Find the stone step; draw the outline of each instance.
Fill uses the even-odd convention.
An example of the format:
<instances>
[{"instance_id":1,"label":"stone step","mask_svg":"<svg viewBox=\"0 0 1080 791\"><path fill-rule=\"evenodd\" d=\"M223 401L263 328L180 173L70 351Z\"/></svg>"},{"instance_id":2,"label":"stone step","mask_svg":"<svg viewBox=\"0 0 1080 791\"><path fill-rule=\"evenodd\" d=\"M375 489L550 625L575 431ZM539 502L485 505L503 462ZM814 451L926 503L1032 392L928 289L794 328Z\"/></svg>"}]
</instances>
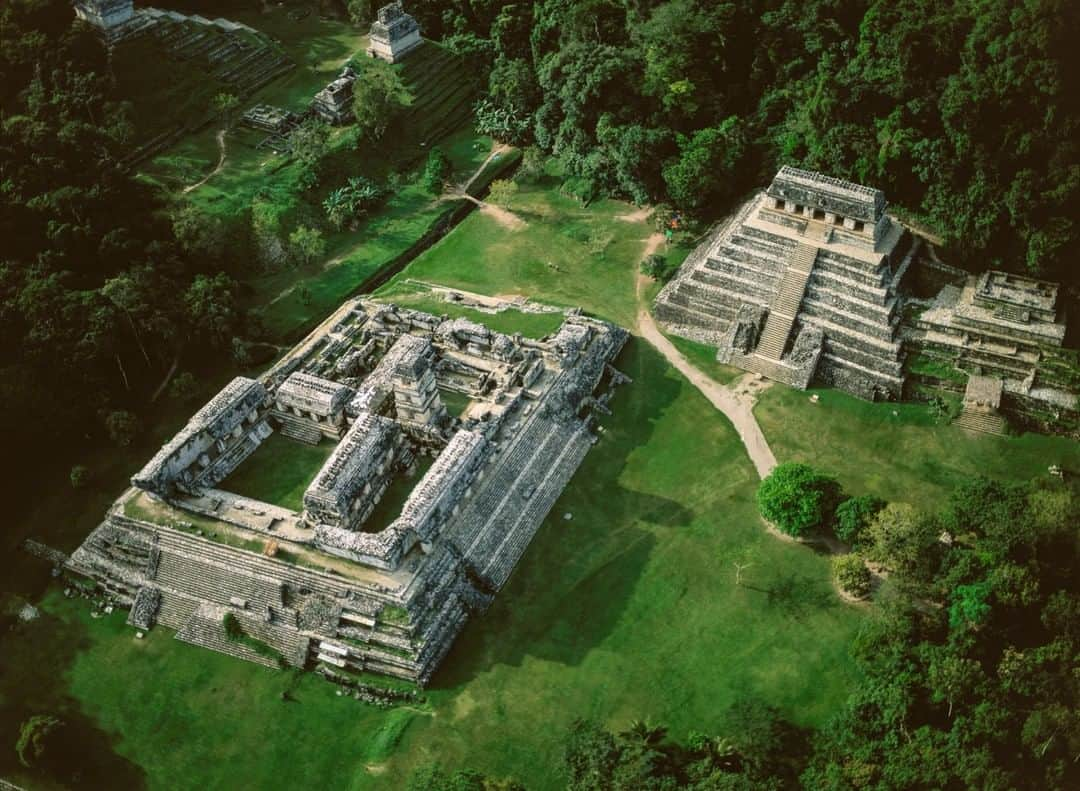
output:
<instances>
[{"instance_id":1,"label":"stone step","mask_svg":"<svg viewBox=\"0 0 1080 791\"><path fill-rule=\"evenodd\" d=\"M223 618L228 609L201 604L175 636L175 639L268 667L277 668L277 664L273 659L264 656L246 645L229 639L224 629Z\"/></svg>"},{"instance_id":2,"label":"stone step","mask_svg":"<svg viewBox=\"0 0 1080 791\"><path fill-rule=\"evenodd\" d=\"M768 317L756 350L757 355L773 360L780 360L786 347L817 253L817 248L801 243L793 251L783 275L779 289L770 306Z\"/></svg>"},{"instance_id":3,"label":"stone step","mask_svg":"<svg viewBox=\"0 0 1080 791\"><path fill-rule=\"evenodd\" d=\"M271 413L273 418L278 424L278 430L284 436L297 441L316 446L321 441L323 434L321 429L309 421L288 413L275 410Z\"/></svg>"},{"instance_id":4,"label":"stone step","mask_svg":"<svg viewBox=\"0 0 1080 791\"><path fill-rule=\"evenodd\" d=\"M1003 436L1007 435L1007 423L1003 415L965 408L953 423L958 427L973 431L995 435Z\"/></svg>"}]
</instances>

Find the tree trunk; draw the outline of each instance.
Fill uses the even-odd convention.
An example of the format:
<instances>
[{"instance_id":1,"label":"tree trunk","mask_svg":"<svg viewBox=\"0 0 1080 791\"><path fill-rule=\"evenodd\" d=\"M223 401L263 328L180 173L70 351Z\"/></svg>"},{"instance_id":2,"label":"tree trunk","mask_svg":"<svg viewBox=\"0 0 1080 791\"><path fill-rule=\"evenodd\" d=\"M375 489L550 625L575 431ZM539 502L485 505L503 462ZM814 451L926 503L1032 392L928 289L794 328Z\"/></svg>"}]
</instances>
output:
<instances>
[{"instance_id":1,"label":"tree trunk","mask_svg":"<svg viewBox=\"0 0 1080 791\"><path fill-rule=\"evenodd\" d=\"M130 391L130 386L128 378L120 357L118 353L115 353L115 358L121 373L125 386L126 390Z\"/></svg>"}]
</instances>

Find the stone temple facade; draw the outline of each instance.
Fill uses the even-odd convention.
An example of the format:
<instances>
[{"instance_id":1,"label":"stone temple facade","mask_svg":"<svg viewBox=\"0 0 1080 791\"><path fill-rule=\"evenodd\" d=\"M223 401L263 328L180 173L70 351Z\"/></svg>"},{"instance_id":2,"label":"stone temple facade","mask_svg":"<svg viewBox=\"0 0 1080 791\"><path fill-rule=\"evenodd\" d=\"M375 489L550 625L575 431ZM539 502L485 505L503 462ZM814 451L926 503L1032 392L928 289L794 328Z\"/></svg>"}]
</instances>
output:
<instances>
[{"instance_id":1,"label":"stone temple facade","mask_svg":"<svg viewBox=\"0 0 1080 791\"><path fill-rule=\"evenodd\" d=\"M405 12L401 2L393 2L379 9L376 20L372 25L370 32L368 55L392 63L397 63L422 43L419 25L413 17Z\"/></svg>"},{"instance_id":2,"label":"stone temple facade","mask_svg":"<svg viewBox=\"0 0 1080 791\"><path fill-rule=\"evenodd\" d=\"M912 236L886 213L886 201L882 191L786 166L777 173L770 186L747 203L693 253L657 298L656 315L674 334L718 345L719 360L802 389L814 384L837 387L869 400L900 398L903 384L903 355L897 285L913 254Z\"/></svg>"},{"instance_id":3,"label":"stone temple facade","mask_svg":"<svg viewBox=\"0 0 1080 791\"><path fill-rule=\"evenodd\" d=\"M133 18L134 12L134 0L76 0L74 6L77 17L104 32L110 31L123 25Z\"/></svg>"},{"instance_id":4,"label":"stone temple facade","mask_svg":"<svg viewBox=\"0 0 1080 791\"><path fill-rule=\"evenodd\" d=\"M483 325L363 300L351 300L260 379L235 378L132 478L132 485L68 561L68 571L86 577L130 607L129 623L143 630L161 624L177 631L175 638L269 666L331 667L335 673L367 672L427 683L469 617L483 611L508 578L552 506L596 439L590 429L593 409L604 412L614 386L628 380L610 365L628 337L623 329L572 313L555 335L539 341L494 332ZM304 492L300 512L216 488L275 432L289 441L336 444ZM402 505L387 517L379 504L389 488L407 481ZM459 416L449 415L443 399L468 402ZM226 621L238 623L247 640L225 630ZM420 474L422 457L435 457Z\"/></svg>"},{"instance_id":5,"label":"stone temple facade","mask_svg":"<svg viewBox=\"0 0 1080 791\"><path fill-rule=\"evenodd\" d=\"M311 110L320 118L328 123L335 125L342 125L354 121L354 115L352 106L353 94L353 88L357 75L353 69L346 66L336 78L314 96L311 103Z\"/></svg>"}]
</instances>

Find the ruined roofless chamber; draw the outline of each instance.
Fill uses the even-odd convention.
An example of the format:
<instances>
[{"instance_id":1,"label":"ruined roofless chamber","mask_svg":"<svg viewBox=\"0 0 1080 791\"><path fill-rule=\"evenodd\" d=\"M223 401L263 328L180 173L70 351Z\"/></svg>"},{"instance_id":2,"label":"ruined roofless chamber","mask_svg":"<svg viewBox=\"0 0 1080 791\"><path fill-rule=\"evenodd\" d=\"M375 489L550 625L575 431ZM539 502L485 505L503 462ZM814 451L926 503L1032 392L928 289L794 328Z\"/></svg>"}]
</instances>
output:
<instances>
[{"instance_id":1,"label":"ruined roofless chamber","mask_svg":"<svg viewBox=\"0 0 1080 791\"><path fill-rule=\"evenodd\" d=\"M903 381L897 286L910 245L910 235L886 213L885 195L879 190L784 165L769 186L714 229L705 242L694 251L656 300L656 315L668 330L680 336L717 345L717 359L801 389L814 384L836 387L868 400L900 398Z\"/></svg>"}]
</instances>

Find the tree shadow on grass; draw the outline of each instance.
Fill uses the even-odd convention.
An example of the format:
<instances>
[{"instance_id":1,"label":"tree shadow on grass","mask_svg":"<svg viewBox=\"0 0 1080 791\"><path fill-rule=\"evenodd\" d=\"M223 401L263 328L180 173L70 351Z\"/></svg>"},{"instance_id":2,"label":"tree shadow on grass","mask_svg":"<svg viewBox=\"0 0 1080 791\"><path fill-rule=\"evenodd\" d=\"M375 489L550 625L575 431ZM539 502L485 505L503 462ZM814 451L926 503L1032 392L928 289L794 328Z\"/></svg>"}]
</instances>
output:
<instances>
[{"instance_id":1,"label":"tree shadow on grass","mask_svg":"<svg viewBox=\"0 0 1080 791\"><path fill-rule=\"evenodd\" d=\"M433 683L436 688L456 687L470 681L476 674L498 664L520 665L528 655L575 666L610 634L622 617L657 542L656 533L643 525L669 529L687 528L695 518L693 512L674 500L626 488L620 481L630 452L648 444L665 412L690 384L666 375L669 370L659 354L639 341L632 341L615 364L633 378L635 383L623 386L611 404L613 413L598 445L593 448L532 542L506 588L497 595L491 609L468 624Z\"/></svg>"},{"instance_id":2,"label":"tree shadow on grass","mask_svg":"<svg viewBox=\"0 0 1080 791\"><path fill-rule=\"evenodd\" d=\"M10 617L0 619L0 728L0 777L22 777L32 784L103 788L142 789L148 784L142 768L114 752L115 736L100 729L92 719L82 712L79 702L67 693L64 678L79 653L89 648L90 642L81 623L63 620L42 610L40 617L26 624ZM64 723L46 740L44 754L32 770L19 764L14 748L21 724L34 715L52 715Z\"/></svg>"},{"instance_id":3,"label":"tree shadow on grass","mask_svg":"<svg viewBox=\"0 0 1080 791\"><path fill-rule=\"evenodd\" d=\"M767 606L794 620L801 620L809 616L818 614L823 610L837 606L838 600L834 592L816 576L793 574L787 574L778 577L771 582L758 585L751 582L741 582L741 587L764 594Z\"/></svg>"}]
</instances>

